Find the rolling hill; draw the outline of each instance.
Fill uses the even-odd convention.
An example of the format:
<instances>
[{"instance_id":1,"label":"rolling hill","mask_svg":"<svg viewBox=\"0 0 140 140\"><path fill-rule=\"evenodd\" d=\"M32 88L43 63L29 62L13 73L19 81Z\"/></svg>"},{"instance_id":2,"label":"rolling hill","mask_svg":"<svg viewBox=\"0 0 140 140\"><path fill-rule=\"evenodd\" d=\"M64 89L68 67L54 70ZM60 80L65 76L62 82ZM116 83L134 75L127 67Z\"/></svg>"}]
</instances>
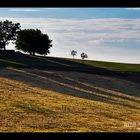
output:
<instances>
[{"instance_id":1,"label":"rolling hill","mask_svg":"<svg viewBox=\"0 0 140 140\"><path fill-rule=\"evenodd\" d=\"M96 68L100 68L108 70L124 72L140 72L140 64L133 64L117 63L111 62L97 61L85 60L73 59L65 58L51 57L33 56L28 55L20 53L15 53L17 52L5 55L0 54L0 66L10 66L27 67L34 67L48 69L56 69L79 70L91 69Z\"/></svg>"},{"instance_id":2,"label":"rolling hill","mask_svg":"<svg viewBox=\"0 0 140 140\"><path fill-rule=\"evenodd\" d=\"M139 65L111 63L92 61L86 61L61 58L33 56L17 53L7 55L0 55L0 121L0 131L3 132L139 132L140 130L138 123L140 119L140 100ZM134 123L138 125L129 125Z\"/></svg>"}]
</instances>

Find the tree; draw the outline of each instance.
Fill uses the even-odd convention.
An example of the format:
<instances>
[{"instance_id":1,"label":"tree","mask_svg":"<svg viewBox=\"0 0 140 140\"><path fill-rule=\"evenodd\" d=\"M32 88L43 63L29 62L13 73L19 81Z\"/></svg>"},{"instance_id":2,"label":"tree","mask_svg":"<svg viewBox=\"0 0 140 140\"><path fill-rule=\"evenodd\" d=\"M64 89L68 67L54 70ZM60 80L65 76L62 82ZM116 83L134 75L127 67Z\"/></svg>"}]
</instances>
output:
<instances>
[{"instance_id":1,"label":"tree","mask_svg":"<svg viewBox=\"0 0 140 140\"><path fill-rule=\"evenodd\" d=\"M72 49L71 54L73 57L74 60L74 57L77 53L77 51L73 50Z\"/></svg>"},{"instance_id":2,"label":"tree","mask_svg":"<svg viewBox=\"0 0 140 140\"><path fill-rule=\"evenodd\" d=\"M81 53L81 57L84 61L85 58L88 58L88 55L85 53Z\"/></svg>"},{"instance_id":3,"label":"tree","mask_svg":"<svg viewBox=\"0 0 140 140\"><path fill-rule=\"evenodd\" d=\"M16 42L16 46L15 46L17 50L22 50L22 51L30 53L31 55L35 55L35 53L43 55L46 55L51 52L49 50L51 46L52 48L52 43L51 45L52 40L50 40L47 34L43 34L39 29L23 29L25 30L21 30L18 34Z\"/></svg>"},{"instance_id":4,"label":"tree","mask_svg":"<svg viewBox=\"0 0 140 140\"><path fill-rule=\"evenodd\" d=\"M6 50L6 45L8 45L10 41L12 41L16 40L17 35L20 30L20 23L14 23L11 21L7 20L5 21L0 21L0 49L2 49Z\"/></svg>"}]
</instances>

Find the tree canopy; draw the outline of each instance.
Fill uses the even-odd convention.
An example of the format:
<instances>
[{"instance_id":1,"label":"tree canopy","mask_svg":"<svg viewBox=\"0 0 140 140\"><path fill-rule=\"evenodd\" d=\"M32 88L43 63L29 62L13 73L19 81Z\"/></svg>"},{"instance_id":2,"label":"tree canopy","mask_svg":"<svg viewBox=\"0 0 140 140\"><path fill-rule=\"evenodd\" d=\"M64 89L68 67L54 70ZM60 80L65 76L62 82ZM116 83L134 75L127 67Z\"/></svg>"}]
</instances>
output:
<instances>
[{"instance_id":1,"label":"tree canopy","mask_svg":"<svg viewBox=\"0 0 140 140\"><path fill-rule=\"evenodd\" d=\"M85 53L81 53L81 58L83 59L88 58L88 55Z\"/></svg>"},{"instance_id":2,"label":"tree canopy","mask_svg":"<svg viewBox=\"0 0 140 140\"><path fill-rule=\"evenodd\" d=\"M18 34L16 42L16 49L21 50L25 52L27 52L31 54L31 55L35 55L35 53L43 55L43 54L46 55L51 52L49 50L50 48L51 46L52 48L52 43L51 45L52 40L50 40L48 35L47 34L43 34L39 29L34 30L36 29L23 29L25 30L21 30Z\"/></svg>"},{"instance_id":3,"label":"tree canopy","mask_svg":"<svg viewBox=\"0 0 140 140\"><path fill-rule=\"evenodd\" d=\"M72 49L71 54L73 57L74 59L74 57L77 53L77 51L73 50Z\"/></svg>"},{"instance_id":4,"label":"tree canopy","mask_svg":"<svg viewBox=\"0 0 140 140\"><path fill-rule=\"evenodd\" d=\"M8 45L10 41L12 41L16 40L17 35L20 30L20 23L14 23L11 21L7 20L5 21L0 21L0 49L2 49L6 50L6 45Z\"/></svg>"}]
</instances>

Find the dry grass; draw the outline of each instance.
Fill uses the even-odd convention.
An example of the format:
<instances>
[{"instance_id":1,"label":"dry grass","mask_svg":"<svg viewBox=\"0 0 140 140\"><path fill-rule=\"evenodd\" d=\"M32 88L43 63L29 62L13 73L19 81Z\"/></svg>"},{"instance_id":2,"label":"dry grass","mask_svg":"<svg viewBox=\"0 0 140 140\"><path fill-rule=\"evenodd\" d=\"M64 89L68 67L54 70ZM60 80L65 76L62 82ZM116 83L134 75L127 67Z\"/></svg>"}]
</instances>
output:
<instances>
[{"instance_id":1,"label":"dry grass","mask_svg":"<svg viewBox=\"0 0 140 140\"><path fill-rule=\"evenodd\" d=\"M43 89L31 86L24 83L9 79L0 77L0 131L3 132L61 132L65 132L70 131L75 132L79 131L80 132L105 132L103 131L110 132L128 132L139 131L138 127L128 127L124 126L124 123L129 122L140 122L140 102L121 98L108 96L108 98L112 98L118 101L119 104L113 104L100 101L84 99L84 98L75 97L67 95L57 92ZM80 93L83 89L78 88ZM123 107L123 104L128 105ZM118 94L115 91L114 94ZM120 92L119 96L122 96ZM84 82L80 84L85 84ZM103 88L99 90L104 90ZM136 98L139 100L139 97Z\"/></svg>"}]
</instances>

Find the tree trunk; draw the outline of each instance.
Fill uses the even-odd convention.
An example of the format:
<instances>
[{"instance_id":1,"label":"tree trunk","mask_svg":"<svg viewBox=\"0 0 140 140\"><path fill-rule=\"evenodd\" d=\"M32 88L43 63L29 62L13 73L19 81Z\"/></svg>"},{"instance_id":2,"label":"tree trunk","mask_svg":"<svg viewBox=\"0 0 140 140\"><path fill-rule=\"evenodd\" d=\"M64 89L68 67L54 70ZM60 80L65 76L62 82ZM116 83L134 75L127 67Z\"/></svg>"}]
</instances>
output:
<instances>
[{"instance_id":1,"label":"tree trunk","mask_svg":"<svg viewBox=\"0 0 140 140\"><path fill-rule=\"evenodd\" d=\"M6 44L4 42L3 47L3 49L6 50Z\"/></svg>"},{"instance_id":2,"label":"tree trunk","mask_svg":"<svg viewBox=\"0 0 140 140\"><path fill-rule=\"evenodd\" d=\"M6 50L6 46L4 44L4 50Z\"/></svg>"},{"instance_id":3,"label":"tree trunk","mask_svg":"<svg viewBox=\"0 0 140 140\"><path fill-rule=\"evenodd\" d=\"M4 42L3 41L1 45L4 50L6 50L6 43Z\"/></svg>"},{"instance_id":4,"label":"tree trunk","mask_svg":"<svg viewBox=\"0 0 140 140\"><path fill-rule=\"evenodd\" d=\"M35 52L33 52L33 56L35 56Z\"/></svg>"}]
</instances>

